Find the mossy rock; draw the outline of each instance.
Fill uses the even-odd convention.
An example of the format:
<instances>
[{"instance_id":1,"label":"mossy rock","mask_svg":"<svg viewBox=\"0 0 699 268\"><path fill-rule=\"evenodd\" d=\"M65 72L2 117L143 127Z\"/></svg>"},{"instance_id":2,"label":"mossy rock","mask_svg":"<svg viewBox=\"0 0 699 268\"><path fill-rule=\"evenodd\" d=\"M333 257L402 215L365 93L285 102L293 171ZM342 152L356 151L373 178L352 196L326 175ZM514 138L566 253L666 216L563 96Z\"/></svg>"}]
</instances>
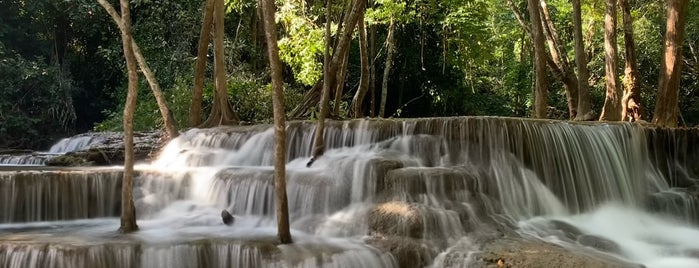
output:
<instances>
[{"instance_id":1,"label":"mossy rock","mask_svg":"<svg viewBox=\"0 0 699 268\"><path fill-rule=\"evenodd\" d=\"M67 154L69 155L63 155L51 158L45 164L48 166L64 166L68 167L85 166L94 166L95 164L94 162L87 159L81 156L77 155Z\"/></svg>"}]
</instances>

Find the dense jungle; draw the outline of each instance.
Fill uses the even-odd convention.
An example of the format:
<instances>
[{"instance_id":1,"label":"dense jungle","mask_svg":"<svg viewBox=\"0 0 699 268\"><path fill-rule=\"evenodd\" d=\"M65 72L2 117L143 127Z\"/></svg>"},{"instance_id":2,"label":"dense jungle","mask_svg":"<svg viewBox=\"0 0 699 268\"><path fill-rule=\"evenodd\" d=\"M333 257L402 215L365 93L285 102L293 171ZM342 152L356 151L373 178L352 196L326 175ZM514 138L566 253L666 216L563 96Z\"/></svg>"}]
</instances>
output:
<instances>
[{"instance_id":1,"label":"dense jungle","mask_svg":"<svg viewBox=\"0 0 699 268\"><path fill-rule=\"evenodd\" d=\"M679 50L675 71L679 86L669 92L676 91L676 122L667 126L694 126L699 124L699 19L699 2L693 1L589 1L541 0L534 21L527 1L497 0L373 0L362 4L353 24L355 1L303 1L277 0L276 18L287 119L313 119L318 118L325 46L332 53L331 62L334 77L329 101L331 118L374 117L420 117L482 115L587 120L652 121L657 112L656 105L666 93L661 78L663 64L668 52L664 46L672 2L684 2L680 9ZM119 28L97 0L0 0L0 29L0 148L21 148L44 149L60 137L88 131L121 130L127 87L127 76ZM131 0L133 38L161 90L177 129L214 124L210 117L221 108L230 112L223 124L272 122L272 92L261 11L256 1L226 0L222 41L226 101L215 102L214 42L204 42L204 54L199 54L206 2L186 0ZM164 122L147 80L142 77L138 85L139 94L134 123L135 130L161 129ZM541 40L542 77L537 79L537 48ZM613 107L614 101L625 104L624 118L608 114L618 114L622 107ZM195 67L198 60L205 68L196 75ZM576 51L576 28L579 32L579 46ZM546 94L534 94L541 86ZM328 20L329 38L324 37ZM212 32L212 41L221 37ZM200 97L193 93L198 86Z\"/></svg>"}]
</instances>

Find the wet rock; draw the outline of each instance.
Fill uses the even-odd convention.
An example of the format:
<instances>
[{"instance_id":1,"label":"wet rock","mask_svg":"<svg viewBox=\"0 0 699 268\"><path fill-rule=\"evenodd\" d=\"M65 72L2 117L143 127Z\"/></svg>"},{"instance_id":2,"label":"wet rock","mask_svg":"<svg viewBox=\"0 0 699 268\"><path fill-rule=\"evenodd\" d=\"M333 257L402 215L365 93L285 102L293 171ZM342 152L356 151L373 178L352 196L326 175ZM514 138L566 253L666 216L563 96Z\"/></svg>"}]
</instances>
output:
<instances>
[{"instance_id":1,"label":"wet rock","mask_svg":"<svg viewBox=\"0 0 699 268\"><path fill-rule=\"evenodd\" d=\"M578 249L571 250L557 245L538 240L529 240L521 238L512 238L508 237L495 240L488 244L479 252L475 252L471 259L463 259L464 254L460 252L451 252L446 256L445 267L490 267L488 268L503 267L536 268L541 267L593 267L597 268L604 267L612 268L631 267L643 267L638 264L628 263L608 255L585 251Z\"/></svg>"},{"instance_id":2,"label":"wet rock","mask_svg":"<svg viewBox=\"0 0 699 268\"><path fill-rule=\"evenodd\" d=\"M569 239L575 241L582 233L578 228L564 221L556 220L551 220L550 223L551 227L553 228L561 231L564 237Z\"/></svg>"},{"instance_id":3,"label":"wet rock","mask_svg":"<svg viewBox=\"0 0 699 268\"><path fill-rule=\"evenodd\" d=\"M124 142L122 133L105 132L103 133L98 133L80 134L83 135L93 135L97 137L99 142L92 144L87 148L84 148L77 151L68 152L61 156L57 156L47 161L46 165L53 166L92 166L115 165L122 165L124 161ZM145 161L150 159L152 155L162 148L163 143L160 138L161 132L146 132L144 133L134 133L134 157L135 161Z\"/></svg>"},{"instance_id":4,"label":"wet rock","mask_svg":"<svg viewBox=\"0 0 699 268\"><path fill-rule=\"evenodd\" d=\"M420 238L423 236L424 228L424 222L416 205L400 202L387 202L389 203L378 204L369 214L369 229L371 233L384 236L402 236L407 237Z\"/></svg>"},{"instance_id":5,"label":"wet rock","mask_svg":"<svg viewBox=\"0 0 699 268\"><path fill-rule=\"evenodd\" d=\"M62 166L66 167L87 166L94 166L95 163L86 159L86 158L75 155L60 155L62 156L57 156L46 161L44 165L51 166Z\"/></svg>"},{"instance_id":6,"label":"wet rock","mask_svg":"<svg viewBox=\"0 0 699 268\"><path fill-rule=\"evenodd\" d=\"M419 201L414 199L422 194L428 194L440 199L455 200L460 200L464 201L469 193L475 192L476 180L474 176L460 169L438 167L440 168L426 168L410 167L408 168L402 168L389 171L384 179L380 181L377 188L378 194L382 200L394 200Z\"/></svg>"},{"instance_id":7,"label":"wet rock","mask_svg":"<svg viewBox=\"0 0 699 268\"><path fill-rule=\"evenodd\" d=\"M421 267L425 267L431 263L437 253L433 249L433 247L419 240L402 237L372 237L365 242L375 247L382 251L388 252L395 257L399 267L404 268Z\"/></svg>"},{"instance_id":8,"label":"wet rock","mask_svg":"<svg viewBox=\"0 0 699 268\"><path fill-rule=\"evenodd\" d=\"M233 225L234 221L234 217L226 210L222 210L221 214L222 220L224 224L229 226Z\"/></svg>"},{"instance_id":9,"label":"wet rock","mask_svg":"<svg viewBox=\"0 0 699 268\"><path fill-rule=\"evenodd\" d=\"M418 135L402 136L389 139L376 144L377 147L384 149L388 149L412 156L418 159L421 166L433 167L440 164L442 157L446 155L446 145L443 137L436 135L430 135L420 134Z\"/></svg>"},{"instance_id":10,"label":"wet rock","mask_svg":"<svg viewBox=\"0 0 699 268\"><path fill-rule=\"evenodd\" d=\"M653 212L672 215L681 218L690 222L699 222L699 216L696 212L695 208L699 205L699 187L695 186L688 188L675 188L660 192L654 193L648 196L645 202L646 208Z\"/></svg>"},{"instance_id":11,"label":"wet rock","mask_svg":"<svg viewBox=\"0 0 699 268\"><path fill-rule=\"evenodd\" d=\"M606 238L598 236L586 234L578 237L578 242L582 245L591 247L604 252L619 254L621 251L620 246L615 242Z\"/></svg>"}]
</instances>

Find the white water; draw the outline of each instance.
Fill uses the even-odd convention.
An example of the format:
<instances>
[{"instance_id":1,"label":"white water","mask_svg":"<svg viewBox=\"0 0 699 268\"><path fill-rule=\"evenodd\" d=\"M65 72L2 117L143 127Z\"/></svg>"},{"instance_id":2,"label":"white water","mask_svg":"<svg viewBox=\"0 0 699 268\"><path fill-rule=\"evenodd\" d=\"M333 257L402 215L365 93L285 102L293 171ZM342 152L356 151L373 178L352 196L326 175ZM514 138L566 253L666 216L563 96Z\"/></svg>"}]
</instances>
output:
<instances>
[{"instance_id":1,"label":"white water","mask_svg":"<svg viewBox=\"0 0 699 268\"><path fill-rule=\"evenodd\" d=\"M88 149L92 146L100 143L104 141L104 137L89 134L87 135L79 135L72 137L62 139L55 143L48 151L34 152L27 154L0 155L0 166L43 166L47 160L57 155L62 155L71 152Z\"/></svg>"},{"instance_id":2,"label":"white water","mask_svg":"<svg viewBox=\"0 0 699 268\"><path fill-rule=\"evenodd\" d=\"M699 265L697 228L685 220L697 215L691 195L673 189L652 161L644 132L630 125L594 126L487 118L452 119L407 121L395 123L364 121L331 125L326 133L327 151L311 168L306 168L314 132L312 126L303 124L289 125L287 187L291 224L296 246L270 246L283 253L280 258L271 258L258 248L246 253L238 249L234 258L241 265L313 267L321 264L338 267L389 267L397 265L400 260L366 244L371 236L391 244L395 236L420 245L427 259L426 263L445 264L449 254L457 254L463 266L478 260L472 256L481 250L480 242L499 235L496 226L516 226L513 231L568 247L575 251L583 246L578 240L583 236L598 236L612 241L621 250L607 253L621 259L654 267L690 267ZM199 240L269 241L274 239L275 216L272 177L272 129L249 129L242 131L226 128L209 130L191 130L171 142L156 161L139 169L155 169L159 172L144 172L137 178L136 203L141 230L131 238L147 243L139 262L145 267L169 266L178 263L202 265L203 260L220 265L222 256L231 252L226 243L213 247L223 252L208 253L213 259L202 257L200 248L190 245ZM86 220L90 228L59 236L58 241L77 238L88 240L100 237L108 243L115 243L108 233L116 228L117 220ZM0 225L0 233L16 233L15 229L29 228L67 230L72 222ZM566 222L580 232L568 237L552 225L552 221ZM219 216L221 209L226 209L237 217L233 227L223 226ZM662 214L651 214L646 206L651 200ZM42 236L42 230L26 234Z\"/></svg>"}]
</instances>

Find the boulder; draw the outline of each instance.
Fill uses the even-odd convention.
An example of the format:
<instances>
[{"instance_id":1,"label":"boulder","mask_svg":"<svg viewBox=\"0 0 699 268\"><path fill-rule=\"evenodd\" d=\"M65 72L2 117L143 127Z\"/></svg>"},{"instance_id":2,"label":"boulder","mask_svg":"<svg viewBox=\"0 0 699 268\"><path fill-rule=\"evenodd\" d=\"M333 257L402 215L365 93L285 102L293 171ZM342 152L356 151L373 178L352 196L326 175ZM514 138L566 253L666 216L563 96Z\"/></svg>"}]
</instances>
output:
<instances>
[{"instance_id":1,"label":"boulder","mask_svg":"<svg viewBox=\"0 0 699 268\"><path fill-rule=\"evenodd\" d=\"M425 229L424 222L416 205L402 202L389 202L376 205L374 209L369 212L369 229L372 234L384 236L396 236L418 238L422 238Z\"/></svg>"}]
</instances>

